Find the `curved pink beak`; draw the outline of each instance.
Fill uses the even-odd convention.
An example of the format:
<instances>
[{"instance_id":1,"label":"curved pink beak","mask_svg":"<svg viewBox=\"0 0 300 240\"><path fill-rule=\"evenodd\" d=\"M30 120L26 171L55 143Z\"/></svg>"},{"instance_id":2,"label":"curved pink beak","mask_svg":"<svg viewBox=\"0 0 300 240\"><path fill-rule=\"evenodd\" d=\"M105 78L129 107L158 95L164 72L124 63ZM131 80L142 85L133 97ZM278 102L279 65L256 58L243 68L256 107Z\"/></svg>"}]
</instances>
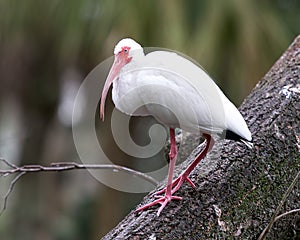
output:
<instances>
[{"instance_id":1,"label":"curved pink beak","mask_svg":"<svg viewBox=\"0 0 300 240\"><path fill-rule=\"evenodd\" d=\"M118 76L120 71L125 64L128 63L128 60L124 55L120 54L116 54L115 57L114 61L107 78L103 88L101 97L100 106L100 118L103 122L104 120L104 113L105 103L106 97L110 87L113 82Z\"/></svg>"}]
</instances>

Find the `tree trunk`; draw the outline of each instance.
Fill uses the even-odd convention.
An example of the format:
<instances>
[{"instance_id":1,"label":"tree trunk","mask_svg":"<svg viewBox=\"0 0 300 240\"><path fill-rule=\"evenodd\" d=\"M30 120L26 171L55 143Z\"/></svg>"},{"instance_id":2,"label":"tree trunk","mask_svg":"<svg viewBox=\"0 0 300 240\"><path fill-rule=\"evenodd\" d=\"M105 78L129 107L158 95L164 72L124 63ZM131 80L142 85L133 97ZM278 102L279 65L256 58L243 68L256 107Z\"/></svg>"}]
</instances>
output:
<instances>
[{"instance_id":1,"label":"tree trunk","mask_svg":"<svg viewBox=\"0 0 300 240\"><path fill-rule=\"evenodd\" d=\"M259 83L245 100L240 109L253 135L254 149L249 149L245 146L233 141L223 140L217 143L210 154L205 158L191 174L191 178L197 186L194 190L189 184L184 184L176 194L183 197L183 201L171 201L158 218L156 214L159 206L152 207L145 211L139 212L133 211L118 225L102 239L257 239L260 234L270 221L271 217L293 179L300 169L299 159L300 155L300 61L300 37L299 35L288 49ZM300 228L300 217L299 213L290 214L276 222L268 235L268 239L298 239ZM300 207L299 193L299 181L288 197L280 212L281 213ZM177 172L181 172L199 151L198 147L187 159L184 163L178 166ZM144 198L143 204L154 200L154 191ZM190 144L188 139L184 144ZM164 182L156 190L162 187Z\"/></svg>"}]
</instances>

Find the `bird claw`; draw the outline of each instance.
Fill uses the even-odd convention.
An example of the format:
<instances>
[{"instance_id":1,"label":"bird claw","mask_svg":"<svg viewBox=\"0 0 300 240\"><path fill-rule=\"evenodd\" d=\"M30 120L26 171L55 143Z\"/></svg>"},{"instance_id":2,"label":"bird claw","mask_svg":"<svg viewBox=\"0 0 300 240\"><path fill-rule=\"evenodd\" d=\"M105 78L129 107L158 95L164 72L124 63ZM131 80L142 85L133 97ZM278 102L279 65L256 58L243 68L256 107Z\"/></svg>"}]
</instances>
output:
<instances>
[{"instance_id":1,"label":"bird claw","mask_svg":"<svg viewBox=\"0 0 300 240\"><path fill-rule=\"evenodd\" d=\"M156 193L154 197L158 199L137 209L137 211L141 211L146 209L157 204L159 204L161 205L157 213L157 216L159 216L161 212L167 204L169 202L172 200L182 200L182 197L171 195L174 194L186 180L194 189L195 185L189 177L186 177L182 175L172 182L172 190L170 194L169 195L166 193L167 189L167 187L157 192ZM165 193L165 195L163 196L159 194Z\"/></svg>"},{"instance_id":2,"label":"bird claw","mask_svg":"<svg viewBox=\"0 0 300 240\"><path fill-rule=\"evenodd\" d=\"M182 175L177 178L177 179L172 182L172 194L176 192L180 188L182 184L186 181L194 188L195 188L195 185L189 177L186 177ZM161 190L157 192L156 191L156 196L161 196L158 194L161 194L165 192L166 192L167 187L166 187Z\"/></svg>"},{"instance_id":3,"label":"bird claw","mask_svg":"<svg viewBox=\"0 0 300 240\"><path fill-rule=\"evenodd\" d=\"M161 196L156 195L154 196L160 198L156 200L137 209L137 211L141 211L146 209L157 204L161 204L161 205L157 213L157 216L159 216L161 212L167 204L169 202L172 200L182 200L182 197L176 196L167 196L169 195Z\"/></svg>"}]
</instances>

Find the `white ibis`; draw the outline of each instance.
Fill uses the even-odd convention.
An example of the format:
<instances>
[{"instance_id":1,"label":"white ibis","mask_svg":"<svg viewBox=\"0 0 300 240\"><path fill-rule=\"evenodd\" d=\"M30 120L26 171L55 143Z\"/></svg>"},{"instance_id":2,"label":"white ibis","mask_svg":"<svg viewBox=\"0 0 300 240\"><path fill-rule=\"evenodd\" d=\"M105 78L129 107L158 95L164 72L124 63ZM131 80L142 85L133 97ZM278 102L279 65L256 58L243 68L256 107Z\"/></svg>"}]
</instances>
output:
<instances>
[{"instance_id":1,"label":"white ibis","mask_svg":"<svg viewBox=\"0 0 300 240\"><path fill-rule=\"evenodd\" d=\"M129 38L121 40L115 47L114 52L114 61L107 78L102 93L100 107L100 117L104 122L104 112L105 100L108 92L111 85L113 85L112 94L113 101L117 109L129 115L136 116L140 116L151 115L164 125L170 128L170 139L171 145L169 155L170 160L169 165L167 184L164 189L156 193L158 199L138 209L140 211L157 204L161 205L157 213L158 216L170 200L180 200L183 198L173 195L181 186L186 180L192 187L196 187L189 177L189 175L199 162L203 159L214 144L214 140L212 136L222 136L227 139L238 141L245 143L248 147L252 147L252 139L251 134L243 118L238 110L228 99L204 70L192 61L173 52L167 51L155 51L145 55L141 46L136 42ZM206 144L203 150L188 167L177 179L173 181L173 176L177 153L177 148L175 138L175 128L180 128L189 132L201 133L206 140Z\"/></svg>"}]
</instances>

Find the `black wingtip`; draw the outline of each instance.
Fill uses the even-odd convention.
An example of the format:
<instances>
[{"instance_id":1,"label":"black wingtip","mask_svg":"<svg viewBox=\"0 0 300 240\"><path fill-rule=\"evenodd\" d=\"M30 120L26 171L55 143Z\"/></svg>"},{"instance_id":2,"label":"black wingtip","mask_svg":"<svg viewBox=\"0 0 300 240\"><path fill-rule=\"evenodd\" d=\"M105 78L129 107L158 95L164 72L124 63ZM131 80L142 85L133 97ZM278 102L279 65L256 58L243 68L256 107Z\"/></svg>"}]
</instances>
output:
<instances>
[{"instance_id":1,"label":"black wingtip","mask_svg":"<svg viewBox=\"0 0 300 240\"><path fill-rule=\"evenodd\" d=\"M230 130L226 130L224 131L225 139L227 139L241 142L243 143L248 147L252 149L253 148L253 144L252 141L250 141L244 138Z\"/></svg>"}]
</instances>

